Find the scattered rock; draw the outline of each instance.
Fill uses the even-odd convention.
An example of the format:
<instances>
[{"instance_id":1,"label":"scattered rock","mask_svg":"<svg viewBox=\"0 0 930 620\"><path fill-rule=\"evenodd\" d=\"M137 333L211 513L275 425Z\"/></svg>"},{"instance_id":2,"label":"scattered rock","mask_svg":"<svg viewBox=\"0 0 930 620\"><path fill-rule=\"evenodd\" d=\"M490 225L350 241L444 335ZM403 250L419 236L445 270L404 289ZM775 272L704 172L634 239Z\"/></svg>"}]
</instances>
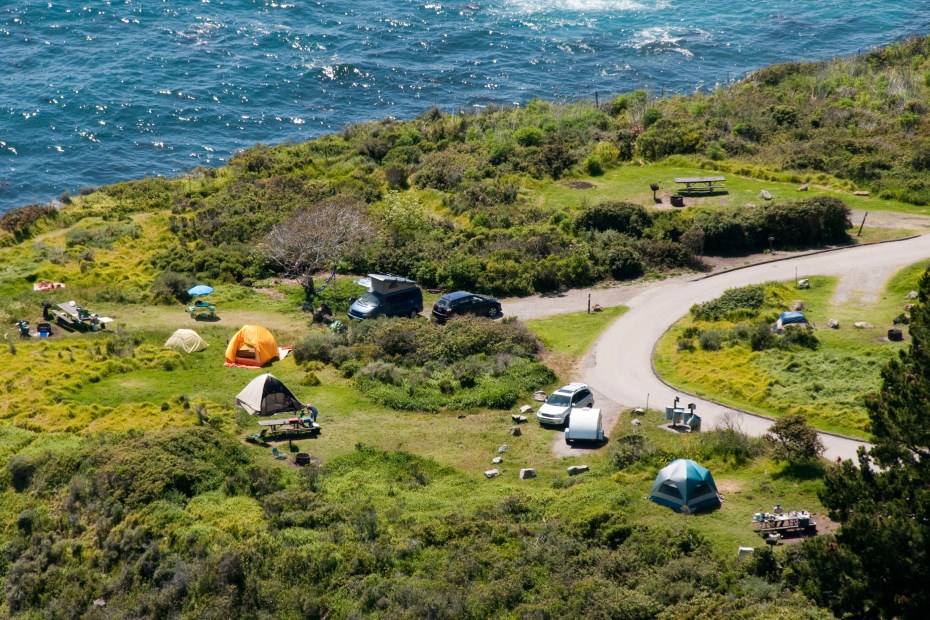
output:
<instances>
[{"instance_id":1,"label":"scattered rock","mask_svg":"<svg viewBox=\"0 0 930 620\"><path fill-rule=\"evenodd\" d=\"M107 602L103 597L96 599L93 601L93 605L97 607L105 607L107 603Z\"/></svg>"},{"instance_id":2,"label":"scattered rock","mask_svg":"<svg viewBox=\"0 0 930 620\"><path fill-rule=\"evenodd\" d=\"M854 323L854 327L858 329L868 329L875 328L873 327L875 326L868 322L860 321L862 322L856 322Z\"/></svg>"},{"instance_id":3,"label":"scattered rock","mask_svg":"<svg viewBox=\"0 0 930 620\"><path fill-rule=\"evenodd\" d=\"M797 191L801 192L805 192L809 191L809 187L806 183L798 187Z\"/></svg>"},{"instance_id":4,"label":"scattered rock","mask_svg":"<svg viewBox=\"0 0 930 620\"><path fill-rule=\"evenodd\" d=\"M636 426L641 425L641 421L637 418L636 418L632 420L631 419L631 424Z\"/></svg>"},{"instance_id":5,"label":"scattered rock","mask_svg":"<svg viewBox=\"0 0 930 620\"><path fill-rule=\"evenodd\" d=\"M532 411L533 407L529 405L525 405L521 406L520 411L524 415L525 414L531 411Z\"/></svg>"},{"instance_id":6,"label":"scattered rock","mask_svg":"<svg viewBox=\"0 0 930 620\"><path fill-rule=\"evenodd\" d=\"M909 312L913 309L914 305L915 304L905 304L904 309L905 312Z\"/></svg>"},{"instance_id":7,"label":"scattered rock","mask_svg":"<svg viewBox=\"0 0 930 620\"><path fill-rule=\"evenodd\" d=\"M519 478L524 480L529 479L536 478L536 470L532 468L524 468L520 470Z\"/></svg>"},{"instance_id":8,"label":"scattered rock","mask_svg":"<svg viewBox=\"0 0 930 620\"><path fill-rule=\"evenodd\" d=\"M504 453L509 449L509 445L504 444L497 449L497 452L500 454Z\"/></svg>"},{"instance_id":9,"label":"scattered rock","mask_svg":"<svg viewBox=\"0 0 930 620\"><path fill-rule=\"evenodd\" d=\"M798 288L801 289L810 289L811 287L809 280L805 278L798 281Z\"/></svg>"},{"instance_id":10,"label":"scattered rock","mask_svg":"<svg viewBox=\"0 0 930 620\"><path fill-rule=\"evenodd\" d=\"M492 460L492 464L499 464L503 463L503 458L498 456L499 457L494 457Z\"/></svg>"},{"instance_id":11,"label":"scattered rock","mask_svg":"<svg viewBox=\"0 0 930 620\"><path fill-rule=\"evenodd\" d=\"M592 308L592 312L600 312L604 309L598 304L595 304Z\"/></svg>"},{"instance_id":12,"label":"scattered rock","mask_svg":"<svg viewBox=\"0 0 930 620\"><path fill-rule=\"evenodd\" d=\"M523 423L527 422L528 418L524 415L517 415L515 414L511 416L512 420L513 421L519 423Z\"/></svg>"},{"instance_id":13,"label":"scattered rock","mask_svg":"<svg viewBox=\"0 0 930 620\"><path fill-rule=\"evenodd\" d=\"M834 319L829 319L827 323L828 327L832 329L839 329L840 325L838 320Z\"/></svg>"},{"instance_id":14,"label":"scattered rock","mask_svg":"<svg viewBox=\"0 0 930 620\"><path fill-rule=\"evenodd\" d=\"M804 310L806 306L804 300L793 300L790 307L791 311L800 311Z\"/></svg>"},{"instance_id":15,"label":"scattered rock","mask_svg":"<svg viewBox=\"0 0 930 620\"><path fill-rule=\"evenodd\" d=\"M484 473L485 477L489 479L496 477L500 475L500 473L498 469L492 469L490 470L486 470Z\"/></svg>"},{"instance_id":16,"label":"scattered rock","mask_svg":"<svg viewBox=\"0 0 930 620\"><path fill-rule=\"evenodd\" d=\"M459 415L458 414L457 419L465 419L466 417L466 415Z\"/></svg>"},{"instance_id":17,"label":"scattered rock","mask_svg":"<svg viewBox=\"0 0 930 620\"><path fill-rule=\"evenodd\" d=\"M566 469L569 476L573 476L589 471L589 466L585 465L578 465L574 466L570 466Z\"/></svg>"},{"instance_id":18,"label":"scattered rock","mask_svg":"<svg viewBox=\"0 0 930 620\"><path fill-rule=\"evenodd\" d=\"M898 342L903 341L903 333L901 329L894 328L888 330L887 334L888 340Z\"/></svg>"},{"instance_id":19,"label":"scattered rock","mask_svg":"<svg viewBox=\"0 0 930 620\"><path fill-rule=\"evenodd\" d=\"M509 434L516 437L517 436L521 436L522 432L519 426L510 427Z\"/></svg>"},{"instance_id":20,"label":"scattered rock","mask_svg":"<svg viewBox=\"0 0 930 620\"><path fill-rule=\"evenodd\" d=\"M636 407L638 408L633 409L632 413L640 415L644 414L644 409L640 407Z\"/></svg>"},{"instance_id":21,"label":"scattered rock","mask_svg":"<svg viewBox=\"0 0 930 620\"><path fill-rule=\"evenodd\" d=\"M743 557L748 555L752 555L754 552L754 547L749 547L739 546L738 549L738 557Z\"/></svg>"},{"instance_id":22,"label":"scattered rock","mask_svg":"<svg viewBox=\"0 0 930 620\"><path fill-rule=\"evenodd\" d=\"M869 196L871 192L863 190L858 190L860 191L855 191L854 190L853 195L858 196Z\"/></svg>"},{"instance_id":23,"label":"scattered rock","mask_svg":"<svg viewBox=\"0 0 930 620\"><path fill-rule=\"evenodd\" d=\"M906 299L911 300L918 299L919 295L917 291L911 291L907 294Z\"/></svg>"},{"instance_id":24,"label":"scattered rock","mask_svg":"<svg viewBox=\"0 0 930 620\"><path fill-rule=\"evenodd\" d=\"M764 190L764 189L760 191L760 197L765 200L768 201L773 199L772 194L766 190Z\"/></svg>"}]
</instances>

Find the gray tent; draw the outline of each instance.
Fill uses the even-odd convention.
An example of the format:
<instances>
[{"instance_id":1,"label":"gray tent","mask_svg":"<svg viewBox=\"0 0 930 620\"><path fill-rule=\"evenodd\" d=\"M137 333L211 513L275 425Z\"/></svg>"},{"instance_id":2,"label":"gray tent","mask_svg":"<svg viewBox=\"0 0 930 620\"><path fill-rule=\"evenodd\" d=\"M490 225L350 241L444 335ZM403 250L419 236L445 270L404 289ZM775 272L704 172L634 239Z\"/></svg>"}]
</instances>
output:
<instances>
[{"instance_id":1,"label":"gray tent","mask_svg":"<svg viewBox=\"0 0 930 620\"><path fill-rule=\"evenodd\" d=\"M252 415L272 415L281 413L298 412L304 409L304 406L282 382L268 372L253 379L237 396L237 404Z\"/></svg>"},{"instance_id":2,"label":"gray tent","mask_svg":"<svg viewBox=\"0 0 930 620\"><path fill-rule=\"evenodd\" d=\"M178 351L182 351L188 353L198 352L203 350L209 346L195 331L188 329L178 329L169 337L164 346Z\"/></svg>"}]
</instances>

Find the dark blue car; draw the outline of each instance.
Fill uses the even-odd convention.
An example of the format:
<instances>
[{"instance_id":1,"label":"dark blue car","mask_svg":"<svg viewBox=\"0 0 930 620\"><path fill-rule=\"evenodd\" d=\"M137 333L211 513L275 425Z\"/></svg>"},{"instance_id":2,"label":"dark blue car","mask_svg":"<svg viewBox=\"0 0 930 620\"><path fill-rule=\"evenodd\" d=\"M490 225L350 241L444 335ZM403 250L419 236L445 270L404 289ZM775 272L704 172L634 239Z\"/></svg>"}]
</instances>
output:
<instances>
[{"instance_id":1,"label":"dark blue car","mask_svg":"<svg viewBox=\"0 0 930 620\"><path fill-rule=\"evenodd\" d=\"M438 322L442 322L455 315L470 314L495 318L501 315L501 304L497 299L488 296L462 291L458 291L443 296L433 306L432 314Z\"/></svg>"}]
</instances>

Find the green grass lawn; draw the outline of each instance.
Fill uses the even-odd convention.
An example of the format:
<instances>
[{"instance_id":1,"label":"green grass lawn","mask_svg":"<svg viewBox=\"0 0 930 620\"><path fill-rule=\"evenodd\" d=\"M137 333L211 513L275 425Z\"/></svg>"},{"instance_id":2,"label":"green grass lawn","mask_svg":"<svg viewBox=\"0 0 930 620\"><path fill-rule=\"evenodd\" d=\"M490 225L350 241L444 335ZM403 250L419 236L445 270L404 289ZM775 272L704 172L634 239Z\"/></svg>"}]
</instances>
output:
<instances>
[{"instance_id":1,"label":"green grass lawn","mask_svg":"<svg viewBox=\"0 0 930 620\"><path fill-rule=\"evenodd\" d=\"M787 201L824 195L841 199L853 209L875 212L883 211L926 214L928 209L898 201L881 199L873 196L857 196L847 189L837 189L844 186L842 182L825 178L809 183L809 192L797 192L803 179L787 180L791 175L771 173L772 178L786 177L784 181L766 180L751 175L755 171L747 167L721 162L721 169L705 169L681 156L652 164L624 164L596 177L585 177L541 184L530 192L540 204L576 209L585 201L592 202L620 199L648 206L655 204L650 184L657 182L660 186L659 195L679 192L679 186L674 181L675 177L725 176L727 192L706 196L695 192L686 199L686 205L715 206L741 206L761 203L760 193L763 189L769 191L776 200ZM571 185L578 181L590 183L593 187L575 190ZM727 171L732 166L737 172Z\"/></svg>"},{"instance_id":2,"label":"green grass lawn","mask_svg":"<svg viewBox=\"0 0 930 620\"><path fill-rule=\"evenodd\" d=\"M580 357L586 354L602 331L618 317L625 313L629 309L623 305L604 309L599 312L579 312L526 321L527 326L536 334L547 350L560 355L575 357Z\"/></svg>"}]
</instances>

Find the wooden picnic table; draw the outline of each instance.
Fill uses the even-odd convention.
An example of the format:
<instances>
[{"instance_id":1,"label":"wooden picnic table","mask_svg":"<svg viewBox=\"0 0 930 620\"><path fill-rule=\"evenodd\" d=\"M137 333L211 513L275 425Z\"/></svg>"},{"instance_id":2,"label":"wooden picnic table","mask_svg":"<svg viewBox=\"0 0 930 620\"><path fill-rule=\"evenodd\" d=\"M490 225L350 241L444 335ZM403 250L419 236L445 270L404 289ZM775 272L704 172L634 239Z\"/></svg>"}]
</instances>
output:
<instances>
[{"instance_id":1,"label":"wooden picnic table","mask_svg":"<svg viewBox=\"0 0 930 620\"><path fill-rule=\"evenodd\" d=\"M259 420L258 425L264 427L270 427L270 433L275 434L281 432L310 432L319 431L321 427L310 417L307 416L305 417L297 417L280 419L264 420Z\"/></svg>"},{"instance_id":2,"label":"wooden picnic table","mask_svg":"<svg viewBox=\"0 0 930 620\"><path fill-rule=\"evenodd\" d=\"M725 190L725 177L719 176L711 177L682 177L674 179L676 183L683 184L686 192L697 191L704 191L711 192L717 190Z\"/></svg>"},{"instance_id":3,"label":"wooden picnic table","mask_svg":"<svg viewBox=\"0 0 930 620\"><path fill-rule=\"evenodd\" d=\"M816 524L811 517L810 513L803 511L794 511L782 513L758 513L753 520L758 532L764 536L767 534L777 532L781 533L798 531L801 532L812 532L816 530Z\"/></svg>"},{"instance_id":4,"label":"wooden picnic table","mask_svg":"<svg viewBox=\"0 0 930 620\"><path fill-rule=\"evenodd\" d=\"M88 330L96 331L99 329L104 329L107 322L113 321L108 317L100 317L81 307L67 303L61 303L56 305L60 310L53 310L52 313L56 318L56 322L65 327L81 330Z\"/></svg>"}]
</instances>

